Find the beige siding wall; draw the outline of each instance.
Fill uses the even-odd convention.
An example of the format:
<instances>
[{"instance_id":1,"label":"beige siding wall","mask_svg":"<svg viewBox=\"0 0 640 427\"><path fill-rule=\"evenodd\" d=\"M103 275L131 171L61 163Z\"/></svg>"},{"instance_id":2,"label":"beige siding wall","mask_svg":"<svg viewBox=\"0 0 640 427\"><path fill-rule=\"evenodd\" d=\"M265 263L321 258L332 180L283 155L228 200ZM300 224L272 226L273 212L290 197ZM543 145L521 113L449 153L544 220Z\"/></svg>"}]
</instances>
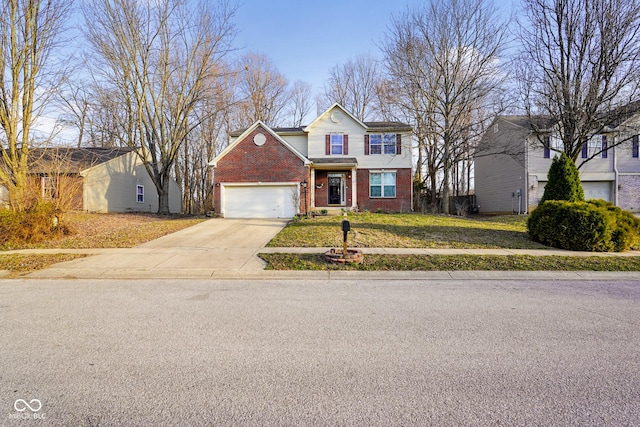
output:
<instances>
[{"instance_id":1,"label":"beige siding wall","mask_svg":"<svg viewBox=\"0 0 640 427\"><path fill-rule=\"evenodd\" d=\"M522 143L528 131L503 119L499 119L490 127L482 141L481 151L474 161L475 179L475 194L480 213L505 213L518 212L518 190L521 190L521 212L527 211L526 194L527 180L525 168L525 155Z\"/></svg>"},{"instance_id":2,"label":"beige siding wall","mask_svg":"<svg viewBox=\"0 0 640 427\"><path fill-rule=\"evenodd\" d=\"M125 212L130 211L155 213L158 209L158 198L156 189L144 166L135 153L130 153L96 166L86 171L84 191L83 209L92 212ZM169 199L170 213L181 213L181 192L176 183L172 181L170 187L170 195ZM144 186L144 201L139 204L137 200L137 185Z\"/></svg>"},{"instance_id":3,"label":"beige siding wall","mask_svg":"<svg viewBox=\"0 0 640 427\"><path fill-rule=\"evenodd\" d=\"M520 189L522 196L522 211L526 211L527 207L524 201L526 186L525 170L522 164L509 155L495 155L475 159L475 194L480 213L505 213L518 212L518 200L517 193Z\"/></svg>"},{"instance_id":4,"label":"beige siding wall","mask_svg":"<svg viewBox=\"0 0 640 427\"><path fill-rule=\"evenodd\" d=\"M325 144L325 135L333 133L348 134L348 154L340 156L331 155L337 158L344 157L357 158L358 162L358 168L367 169L412 168L412 160L411 133L402 133L402 151L400 155L365 155L365 145L364 136L366 132L364 128L357 122L344 113L342 119L338 124L332 121L329 114L325 114L309 129L308 140L308 158L319 158L326 157Z\"/></svg>"}]
</instances>

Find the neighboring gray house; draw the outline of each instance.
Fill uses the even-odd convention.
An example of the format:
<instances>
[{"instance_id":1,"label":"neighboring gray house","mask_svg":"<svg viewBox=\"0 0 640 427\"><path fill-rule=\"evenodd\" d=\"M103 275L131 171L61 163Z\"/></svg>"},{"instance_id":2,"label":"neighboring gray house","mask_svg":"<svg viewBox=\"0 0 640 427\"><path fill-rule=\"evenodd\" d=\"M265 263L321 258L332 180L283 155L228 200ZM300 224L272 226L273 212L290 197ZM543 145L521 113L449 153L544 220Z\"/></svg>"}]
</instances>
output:
<instances>
[{"instance_id":1,"label":"neighboring gray house","mask_svg":"<svg viewBox=\"0 0 640 427\"><path fill-rule=\"evenodd\" d=\"M69 209L103 213L112 212L146 212L155 213L158 209L158 197L154 184L137 154L131 148L72 148L57 147L44 149L30 149L29 174L34 188L38 190L41 197L45 199L66 198ZM170 197L169 204L171 213L180 213L182 209L182 193L176 182L172 181L170 185ZM6 189L0 187L0 201L6 202Z\"/></svg>"},{"instance_id":2,"label":"neighboring gray house","mask_svg":"<svg viewBox=\"0 0 640 427\"><path fill-rule=\"evenodd\" d=\"M562 143L551 129L547 134L534 135L529 124L529 118L524 116L500 116L492 124L483 137L481 146L486 148L474 158L475 180L475 192L479 213L526 213L538 205L548 179L547 175L553 158L557 153L544 147L539 138L545 138L552 147L562 148ZM585 146L577 163L586 198L607 200L624 209L640 213L640 162L638 140L640 112L634 112L606 126L604 131L593 136ZM581 166L583 161L599 151L603 152ZM539 121L539 128L553 129Z\"/></svg>"}]
</instances>

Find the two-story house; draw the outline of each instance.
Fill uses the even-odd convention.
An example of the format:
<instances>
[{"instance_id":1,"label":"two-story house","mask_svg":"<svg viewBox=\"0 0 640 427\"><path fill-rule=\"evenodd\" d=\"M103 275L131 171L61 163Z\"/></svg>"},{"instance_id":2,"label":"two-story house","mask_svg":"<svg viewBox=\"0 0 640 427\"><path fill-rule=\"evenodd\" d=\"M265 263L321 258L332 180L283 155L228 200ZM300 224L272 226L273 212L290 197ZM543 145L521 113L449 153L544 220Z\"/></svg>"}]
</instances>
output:
<instances>
[{"instance_id":1,"label":"two-story house","mask_svg":"<svg viewBox=\"0 0 640 427\"><path fill-rule=\"evenodd\" d=\"M525 213L537 206L544 192L552 159L558 153L552 148L562 149L562 143L553 129L553 124L549 123L545 127L541 120L539 128L547 128L546 132L537 135L532 132L528 116L500 116L491 125L484 136L481 145L482 149L474 159L476 200L480 213ZM626 210L640 213L640 161L638 143L640 113L635 110L630 114L619 117L597 134L592 135L576 162L579 172L586 199L605 199Z\"/></svg>"},{"instance_id":2,"label":"two-story house","mask_svg":"<svg viewBox=\"0 0 640 427\"><path fill-rule=\"evenodd\" d=\"M247 218L289 218L300 213L304 214L319 209L337 209L399 212L412 210L412 179L411 126L402 123L374 122L362 122L338 104L334 104L308 126L292 128L272 128L259 121L245 130L231 134L230 145L209 163L214 169L214 198L215 212L224 217Z\"/></svg>"}]
</instances>

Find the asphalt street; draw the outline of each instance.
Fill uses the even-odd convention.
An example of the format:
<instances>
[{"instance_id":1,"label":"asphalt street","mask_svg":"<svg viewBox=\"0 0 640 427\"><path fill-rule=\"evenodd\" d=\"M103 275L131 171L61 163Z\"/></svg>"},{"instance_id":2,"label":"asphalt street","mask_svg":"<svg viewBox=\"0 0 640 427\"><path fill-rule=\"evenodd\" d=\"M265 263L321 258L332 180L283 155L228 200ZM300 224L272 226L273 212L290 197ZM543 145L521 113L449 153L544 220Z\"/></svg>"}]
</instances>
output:
<instances>
[{"instance_id":1,"label":"asphalt street","mask_svg":"<svg viewBox=\"0 0 640 427\"><path fill-rule=\"evenodd\" d=\"M589 426L640 425L640 281L577 281L565 280L526 281L504 280L329 280L221 280L14 280L0 280L0 425L19 426L280 425L520 425Z\"/></svg>"}]
</instances>

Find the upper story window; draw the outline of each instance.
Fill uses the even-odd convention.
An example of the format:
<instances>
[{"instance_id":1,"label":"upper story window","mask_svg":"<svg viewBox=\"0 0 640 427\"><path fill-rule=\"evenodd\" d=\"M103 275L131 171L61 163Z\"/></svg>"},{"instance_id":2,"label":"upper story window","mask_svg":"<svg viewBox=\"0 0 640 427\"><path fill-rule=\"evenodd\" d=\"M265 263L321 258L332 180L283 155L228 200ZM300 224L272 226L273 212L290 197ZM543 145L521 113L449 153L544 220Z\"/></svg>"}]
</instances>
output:
<instances>
[{"instance_id":1,"label":"upper story window","mask_svg":"<svg viewBox=\"0 0 640 427\"><path fill-rule=\"evenodd\" d=\"M392 155L401 154L401 134L388 134L369 134L365 135L365 155L372 155L383 154Z\"/></svg>"},{"instance_id":2,"label":"upper story window","mask_svg":"<svg viewBox=\"0 0 640 427\"><path fill-rule=\"evenodd\" d=\"M544 139L544 158L551 158L551 151L559 153L564 151L564 146L562 140L556 137L546 136Z\"/></svg>"},{"instance_id":3,"label":"upper story window","mask_svg":"<svg viewBox=\"0 0 640 427\"><path fill-rule=\"evenodd\" d=\"M634 135L632 138L632 157L635 158L639 158L639 150L639 135Z\"/></svg>"},{"instance_id":4,"label":"upper story window","mask_svg":"<svg viewBox=\"0 0 640 427\"><path fill-rule=\"evenodd\" d=\"M326 143L325 152L326 155L348 155L348 135L344 134L327 134L325 140Z\"/></svg>"},{"instance_id":5,"label":"upper story window","mask_svg":"<svg viewBox=\"0 0 640 427\"><path fill-rule=\"evenodd\" d=\"M590 158L594 156L600 152L602 158L608 158L608 143L606 135L595 135L589 139L587 143L583 145L581 158Z\"/></svg>"}]
</instances>

